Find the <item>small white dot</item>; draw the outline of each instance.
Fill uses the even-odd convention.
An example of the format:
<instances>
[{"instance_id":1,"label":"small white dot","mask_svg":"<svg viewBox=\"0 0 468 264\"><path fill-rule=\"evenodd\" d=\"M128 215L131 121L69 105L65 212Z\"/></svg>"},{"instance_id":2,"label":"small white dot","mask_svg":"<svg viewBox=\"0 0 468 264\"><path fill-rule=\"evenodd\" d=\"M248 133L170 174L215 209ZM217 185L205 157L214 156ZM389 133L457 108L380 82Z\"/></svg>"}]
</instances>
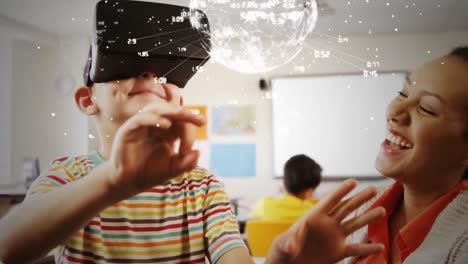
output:
<instances>
[{"instance_id":1,"label":"small white dot","mask_svg":"<svg viewBox=\"0 0 468 264\"><path fill-rule=\"evenodd\" d=\"M418 14L421 16L424 14L421 12Z\"/></svg>"},{"instance_id":2,"label":"small white dot","mask_svg":"<svg viewBox=\"0 0 468 264\"><path fill-rule=\"evenodd\" d=\"M352 18L353 17L351 13L349 16L349 18Z\"/></svg>"},{"instance_id":3,"label":"small white dot","mask_svg":"<svg viewBox=\"0 0 468 264\"><path fill-rule=\"evenodd\" d=\"M351 2L349 1L346 3L349 5L351 5Z\"/></svg>"},{"instance_id":4,"label":"small white dot","mask_svg":"<svg viewBox=\"0 0 468 264\"><path fill-rule=\"evenodd\" d=\"M444 62L440 63L443 65L446 63Z\"/></svg>"},{"instance_id":5,"label":"small white dot","mask_svg":"<svg viewBox=\"0 0 468 264\"><path fill-rule=\"evenodd\" d=\"M90 20L86 18L85 21L88 22Z\"/></svg>"},{"instance_id":6,"label":"small white dot","mask_svg":"<svg viewBox=\"0 0 468 264\"><path fill-rule=\"evenodd\" d=\"M388 6L391 4L388 2L385 4Z\"/></svg>"},{"instance_id":7,"label":"small white dot","mask_svg":"<svg viewBox=\"0 0 468 264\"><path fill-rule=\"evenodd\" d=\"M374 119L374 117L370 117L370 120L373 121Z\"/></svg>"},{"instance_id":8,"label":"small white dot","mask_svg":"<svg viewBox=\"0 0 468 264\"><path fill-rule=\"evenodd\" d=\"M114 120L112 116L110 119L110 121L113 121Z\"/></svg>"},{"instance_id":9,"label":"small white dot","mask_svg":"<svg viewBox=\"0 0 468 264\"><path fill-rule=\"evenodd\" d=\"M348 23L348 22L347 18L345 21L344 19L344 23Z\"/></svg>"},{"instance_id":10,"label":"small white dot","mask_svg":"<svg viewBox=\"0 0 468 264\"><path fill-rule=\"evenodd\" d=\"M87 136L91 139L95 139L95 137L91 134L90 134Z\"/></svg>"},{"instance_id":11,"label":"small white dot","mask_svg":"<svg viewBox=\"0 0 468 264\"><path fill-rule=\"evenodd\" d=\"M110 135L108 134L107 133L106 138L110 138Z\"/></svg>"},{"instance_id":12,"label":"small white dot","mask_svg":"<svg viewBox=\"0 0 468 264\"><path fill-rule=\"evenodd\" d=\"M394 32L398 32L398 28L393 29L396 31Z\"/></svg>"},{"instance_id":13,"label":"small white dot","mask_svg":"<svg viewBox=\"0 0 468 264\"><path fill-rule=\"evenodd\" d=\"M426 52L429 54L432 52L429 50Z\"/></svg>"},{"instance_id":14,"label":"small white dot","mask_svg":"<svg viewBox=\"0 0 468 264\"><path fill-rule=\"evenodd\" d=\"M55 113L51 113L51 116L54 117L57 115Z\"/></svg>"},{"instance_id":15,"label":"small white dot","mask_svg":"<svg viewBox=\"0 0 468 264\"><path fill-rule=\"evenodd\" d=\"M362 21L360 20L357 21L359 22L357 23L362 24Z\"/></svg>"},{"instance_id":16,"label":"small white dot","mask_svg":"<svg viewBox=\"0 0 468 264\"><path fill-rule=\"evenodd\" d=\"M157 127L160 127L160 124L156 124Z\"/></svg>"},{"instance_id":17,"label":"small white dot","mask_svg":"<svg viewBox=\"0 0 468 264\"><path fill-rule=\"evenodd\" d=\"M378 47L377 49L376 47L375 51L379 51Z\"/></svg>"},{"instance_id":18,"label":"small white dot","mask_svg":"<svg viewBox=\"0 0 468 264\"><path fill-rule=\"evenodd\" d=\"M76 20L74 19L76 18L71 18L72 21Z\"/></svg>"},{"instance_id":19,"label":"small white dot","mask_svg":"<svg viewBox=\"0 0 468 264\"><path fill-rule=\"evenodd\" d=\"M392 14L392 18L395 18L395 16L396 15Z\"/></svg>"},{"instance_id":20,"label":"small white dot","mask_svg":"<svg viewBox=\"0 0 468 264\"><path fill-rule=\"evenodd\" d=\"M68 133L64 132L64 136L67 136L67 134Z\"/></svg>"}]
</instances>

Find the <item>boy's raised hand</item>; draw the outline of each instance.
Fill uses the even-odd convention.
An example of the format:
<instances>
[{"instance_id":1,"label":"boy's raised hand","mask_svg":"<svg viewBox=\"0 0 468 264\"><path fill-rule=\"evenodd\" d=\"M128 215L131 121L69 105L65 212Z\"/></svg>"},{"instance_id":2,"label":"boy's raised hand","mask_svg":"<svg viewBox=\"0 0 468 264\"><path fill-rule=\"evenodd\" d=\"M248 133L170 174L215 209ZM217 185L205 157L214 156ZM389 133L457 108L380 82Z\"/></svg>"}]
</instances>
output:
<instances>
[{"instance_id":1,"label":"boy's raised hand","mask_svg":"<svg viewBox=\"0 0 468 264\"><path fill-rule=\"evenodd\" d=\"M123 192L128 195L133 195L166 181L185 172L192 170L197 166L199 152L192 149L195 138L195 126L201 126L206 123L202 116L196 115L181 106L180 99L177 86L170 84L163 84L167 98L167 102L159 102L150 104L129 119L120 127L115 136L109 161L110 168L109 181L111 188ZM180 144L178 153L174 153L174 144L179 138Z\"/></svg>"},{"instance_id":2,"label":"boy's raised hand","mask_svg":"<svg viewBox=\"0 0 468 264\"><path fill-rule=\"evenodd\" d=\"M348 180L341 184L337 189L322 200L312 209L302 217L287 231L279 236L274 242L267 257L267 263L279 263L283 264L290 263L306 263L323 264L335 263L347 257L354 256L365 256L381 252L384 249L382 244L371 244L367 243L359 244L347 244L346 239L348 236L366 225L379 219L385 215L385 211L381 206L351 219L346 219L346 217L367 201L376 195L376 188L368 188L361 192L346 200L342 200L356 185L355 180Z\"/></svg>"}]
</instances>

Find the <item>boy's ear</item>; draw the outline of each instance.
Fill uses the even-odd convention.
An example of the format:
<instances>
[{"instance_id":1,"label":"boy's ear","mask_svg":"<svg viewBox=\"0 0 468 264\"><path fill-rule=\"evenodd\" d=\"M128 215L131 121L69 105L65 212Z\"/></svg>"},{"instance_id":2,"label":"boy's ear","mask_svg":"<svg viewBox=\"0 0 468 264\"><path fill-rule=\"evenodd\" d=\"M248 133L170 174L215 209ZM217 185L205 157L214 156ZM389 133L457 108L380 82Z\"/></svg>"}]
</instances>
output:
<instances>
[{"instance_id":1,"label":"boy's ear","mask_svg":"<svg viewBox=\"0 0 468 264\"><path fill-rule=\"evenodd\" d=\"M75 101L77 105L81 112L85 114L91 116L91 115L95 115L100 112L99 111L98 107L92 99L92 90L90 87L86 86L81 86L76 90L75 95Z\"/></svg>"}]
</instances>

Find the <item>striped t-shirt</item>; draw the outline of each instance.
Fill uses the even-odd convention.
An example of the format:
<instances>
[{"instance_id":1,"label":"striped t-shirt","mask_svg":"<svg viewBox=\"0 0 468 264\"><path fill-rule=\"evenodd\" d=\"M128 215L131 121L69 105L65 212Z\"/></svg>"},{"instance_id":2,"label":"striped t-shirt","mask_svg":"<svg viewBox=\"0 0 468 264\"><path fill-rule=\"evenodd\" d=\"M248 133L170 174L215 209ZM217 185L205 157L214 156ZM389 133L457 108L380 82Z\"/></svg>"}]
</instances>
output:
<instances>
[{"instance_id":1,"label":"striped t-shirt","mask_svg":"<svg viewBox=\"0 0 468 264\"><path fill-rule=\"evenodd\" d=\"M230 207L230 203L221 183L205 170L201 169L195 169L163 185L154 187L135 196L111 206L98 214L87 225L67 239L64 244L58 247L56 253L56 263L205 263L205 258L213 264L226 252L236 247L245 247L238 230L238 225ZM50 168L35 181L28 192L27 199L45 193L86 176L90 171L105 161L94 151L89 155L70 158L66 157L53 161Z\"/></svg>"}]
</instances>

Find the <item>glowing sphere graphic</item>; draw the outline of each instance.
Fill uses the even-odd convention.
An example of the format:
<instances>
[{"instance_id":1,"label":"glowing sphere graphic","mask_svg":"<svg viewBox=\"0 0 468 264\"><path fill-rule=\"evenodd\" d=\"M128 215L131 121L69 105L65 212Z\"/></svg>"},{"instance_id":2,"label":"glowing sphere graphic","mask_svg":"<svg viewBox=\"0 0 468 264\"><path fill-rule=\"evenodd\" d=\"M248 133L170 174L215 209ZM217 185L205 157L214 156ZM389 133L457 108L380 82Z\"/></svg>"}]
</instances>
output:
<instances>
[{"instance_id":1,"label":"glowing sphere graphic","mask_svg":"<svg viewBox=\"0 0 468 264\"><path fill-rule=\"evenodd\" d=\"M192 9L198 9L204 12L209 19L210 41L211 48L210 55L215 61L233 70L244 73L257 73L270 71L289 62L301 52L305 39L314 28L317 20L317 5L316 0L252 0L248 1L232 0L191 0L190 6L191 10L191 24L202 33L207 34L207 27L200 18L200 14Z\"/></svg>"}]
</instances>

